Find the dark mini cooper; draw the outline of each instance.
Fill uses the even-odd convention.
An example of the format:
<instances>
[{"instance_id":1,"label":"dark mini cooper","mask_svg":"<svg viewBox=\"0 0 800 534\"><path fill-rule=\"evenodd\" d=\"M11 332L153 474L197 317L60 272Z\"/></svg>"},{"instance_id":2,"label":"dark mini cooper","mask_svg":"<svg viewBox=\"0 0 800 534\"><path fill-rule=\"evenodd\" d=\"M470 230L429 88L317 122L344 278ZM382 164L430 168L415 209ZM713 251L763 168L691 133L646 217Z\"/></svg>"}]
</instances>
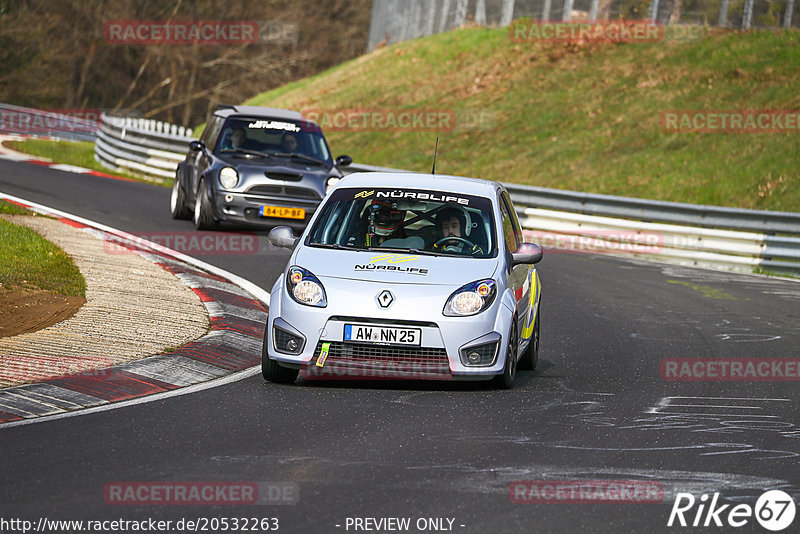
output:
<instances>
[{"instance_id":1,"label":"dark mini cooper","mask_svg":"<svg viewBox=\"0 0 800 534\"><path fill-rule=\"evenodd\" d=\"M304 228L329 189L343 177L339 168L351 164L350 156L340 156L333 160L327 143L319 126L296 112L272 108L245 106L220 106L213 114L199 140L191 142L186 159L178 165L171 196L171 214L176 219L193 219L198 230L215 229L220 222L231 222L236 224L270 226L281 224Z\"/></svg>"}]
</instances>

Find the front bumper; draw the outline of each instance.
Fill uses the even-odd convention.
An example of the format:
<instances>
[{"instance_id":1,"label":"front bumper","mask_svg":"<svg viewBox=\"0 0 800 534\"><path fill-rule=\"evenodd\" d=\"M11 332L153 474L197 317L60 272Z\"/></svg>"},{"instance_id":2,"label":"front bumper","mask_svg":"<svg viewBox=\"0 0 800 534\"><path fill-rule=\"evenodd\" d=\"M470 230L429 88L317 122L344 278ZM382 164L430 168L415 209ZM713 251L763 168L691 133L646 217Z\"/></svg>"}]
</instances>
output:
<instances>
[{"instance_id":1,"label":"front bumper","mask_svg":"<svg viewBox=\"0 0 800 534\"><path fill-rule=\"evenodd\" d=\"M305 228L321 202L321 199L317 200L307 198L273 197L260 196L244 193L221 190L215 190L214 209L216 217L222 221L252 225L267 226L286 225L298 228ZM276 217L264 217L259 214L261 206L271 206L283 208L302 208L305 212L303 219Z\"/></svg>"},{"instance_id":2,"label":"front bumper","mask_svg":"<svg viewBox=\"0 0 800 534\"><path fill-rule=\"evenodd\" d=\"M399 299L388 309L381 309L374 301L374 297L385 285L375 284L374 291L365 290L341 294L327 286L328 303L347 302L346 309L318 308L298 304L288 296L280 279L272 290L267 331L269 337L268 354L270 358L288 366L304 368L308 375L335 378L358 378L487 380L503 372L507 350L507 333L510 329L511 313L497 298L490 308L477 315L469 317L444 317L441 312L448 294L443 295L442 302L428 302L424 305L414 298ZM363 324L420 329L422 342L419 347L374 343L357 343L344 340L345 324ZM478 346L483 354L490 354L491 363L474 366L465 364L465 355ZM297 350L291 354L278 340L285 343L287 333L297 339ZM318 365L322 357L324 364Z\"/></svg>"}]
</instances>

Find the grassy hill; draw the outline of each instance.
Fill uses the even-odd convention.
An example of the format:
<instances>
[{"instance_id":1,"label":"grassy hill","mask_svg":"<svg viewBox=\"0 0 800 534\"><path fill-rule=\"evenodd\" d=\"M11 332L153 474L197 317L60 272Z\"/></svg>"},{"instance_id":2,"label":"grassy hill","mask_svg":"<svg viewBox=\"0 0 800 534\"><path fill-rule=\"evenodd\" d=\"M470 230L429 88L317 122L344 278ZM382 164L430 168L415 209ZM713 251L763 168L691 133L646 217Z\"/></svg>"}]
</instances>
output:
<instances>
[{"instance_id":1,"label":"grassy hill","mask_svg":"<svg viewBox=\"0 0 800 534\"><path fill-rule=\"evenodd\" d=\"M435 136L440 134L440 153L436 171L549 187L665 200L800 212L800 130L786 133L669 133L660 125L663 112L673 110L800 110L800 32L718 32L692 42L611 43L512 42L506 29L467 28L383 48L308 78L259 95L246 103L294 109L337 110L363 107L389 114L411 109L438 110L454 114L458 125L451 131L335 130L323 124L335 154L347 153L359 162L428 172L430 168Z\"/></svg>"}]
</instances>

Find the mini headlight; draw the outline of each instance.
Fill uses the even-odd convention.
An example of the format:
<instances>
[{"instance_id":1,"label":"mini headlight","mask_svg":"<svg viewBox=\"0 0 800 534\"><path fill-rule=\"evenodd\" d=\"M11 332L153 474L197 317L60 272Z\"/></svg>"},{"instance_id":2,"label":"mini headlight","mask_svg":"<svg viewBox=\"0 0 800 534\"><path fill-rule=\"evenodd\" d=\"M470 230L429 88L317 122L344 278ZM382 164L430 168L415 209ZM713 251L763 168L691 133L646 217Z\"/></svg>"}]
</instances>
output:
<instances>
[{"instance_id":1,"label":"mini headlight","mask_svg":"<svg viewBox=\"0 0 800 534\"><path fill-rule=\"evenodd\" d=\"M332 176L327 179L326 186L326 191L330 191L334 186L338 184L341 179L341 178L334 176Z\"/></svg>"},{"instance_id":2,"label":"mini headlight","mask_svg":"<svg viewBox=\"0 0 800 534\"><path fill-rule=\"evenodd\" d=\"M327 303L326 295L323 287L320 281L311 273L305 269L297 266L291 266L287 274L287 290L290 296L297 302L301 304L318 307L325 307Z\"/></svg>"},{"instance_id":3,"label":"mini headlight","mask_svg":"<svg viewBox=\"0 0 800 534\"><path fill-rule=\"evenodd\" d=\"M465 316L474 315L481 312L489 307L492 303L496 294L496 283L490 279L476 281L461 287L452 294L448 299L443 310L444 316Z\"/></svg>"},{"instance_id":4,"label":"mini headlight","mask_svg":"<svg viewBox=\"0 0 800 534\"><path fill-rule=\"evenodd\" d=\"M229 189L233 188L238 184L239 180L239 176L237 172L234 168L230 167L224 167L220 172L219 177L220 183L224 188Z\"/></svg>"}]
</instances>

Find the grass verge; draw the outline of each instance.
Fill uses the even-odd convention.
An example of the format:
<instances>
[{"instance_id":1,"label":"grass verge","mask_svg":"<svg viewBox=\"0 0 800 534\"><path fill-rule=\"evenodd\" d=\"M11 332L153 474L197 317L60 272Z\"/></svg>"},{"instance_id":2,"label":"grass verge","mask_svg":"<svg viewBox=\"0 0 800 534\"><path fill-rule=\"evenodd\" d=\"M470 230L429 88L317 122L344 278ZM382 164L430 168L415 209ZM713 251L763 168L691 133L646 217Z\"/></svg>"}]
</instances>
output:
<instances>
[{"instance_id":1,"label":"grass verge","mask_svg":"<svg viewBox=\"0 0 800 534\"><path fill-rule=\"evenodd\" d=\"M94 159L94 143L87 141L55 141L40 139L29 139L22 141L15 141L7 143L12 149L28 154L49 159L57 163L67 164L81 167L111 175L159 185L168 185L162 182L157 182L131 173L114 171L103 166Z\"/></svg>"},{"instance_id":2,"label":"grass verge","mask_svg":"<svg viewBox=\"0 0 800 534\"><path fill-rule=\"evenodd\" d=\"M0 289L5 290L23 290L38 289L63 295L85 297L86 284L83 277L71 258L61 249L29 228L17 225L0 218ZM0 201L0 213L13 214L30 214L26 210L4 201Z\"/></svg>"},{"instance_id":3,"label":"grass verge","mask_svg":"<svg viewBox=\"0 0 800 534\"><path fill-rule=\"evenodd\" d=\"M428 172L431 165L435 136L440 135L438 166L439 172L563 189L692 203L798 212L800 208L800 129L778 133L673 133L662 127L662 116L669 111L800 110L800 31L708 31L695 41L615 44L610 43L512 42L507 29L465 28L382 48L317 75L256 96L246 104L301 110L332 112L362 108L392 112L408 110L443 110L456 116L454 129L405 131L401 128L335 128L321 121L335 154L348 153L358 162Z\"/></svg>"}]
</instances>

